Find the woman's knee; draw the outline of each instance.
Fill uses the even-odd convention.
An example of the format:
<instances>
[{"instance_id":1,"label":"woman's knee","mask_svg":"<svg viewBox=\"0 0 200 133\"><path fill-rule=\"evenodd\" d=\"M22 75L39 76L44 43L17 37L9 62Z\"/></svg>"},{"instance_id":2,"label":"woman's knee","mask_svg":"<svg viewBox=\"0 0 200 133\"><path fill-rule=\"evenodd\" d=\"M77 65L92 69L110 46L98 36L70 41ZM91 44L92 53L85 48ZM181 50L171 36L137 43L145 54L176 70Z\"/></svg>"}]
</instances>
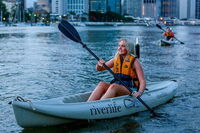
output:
<instances>
[{"instance_id":1,"label":"woman's knee","mask_svg":"<svg viewBox=\"0 0 200 133\"><path fill-rule=\"evenodd\" d=\"M110 85L110 88L115 88L119 87L119 85L115 83L114 83Z\"/></svg>"},{"instance_id":2,"label":"woman's knee","mask_svg":"<svg viewBox=\"0 0 200 133\"><path fill-rule=\"evenodd\" d=\"M108 89L114 91L116 91L119 87L119 85L114 83L113 85L112 83Z\"/></svg>"},{"instance_id":3,"label":"woman's knee","mask_svg":"<svg viewBox=\"0 0 200 133\"><path fill-rule=\"evenodd\" d=\"M111 84L109 88L107 88L111 91L118 93L123 93L121 92L126 93L129 91L124 87L124 86L116 84Z\"/></svg>"},{"instance_id":4,"label":"woman's knee","mask_svg":"<svg viewBox=\"0 0 200 133\"><path fill-rule=\"evenodd\" d=\"M109 86L109 83L108 83L101 81L100 81L98 85L99 86Z\"/></svg>"}]
</instances>

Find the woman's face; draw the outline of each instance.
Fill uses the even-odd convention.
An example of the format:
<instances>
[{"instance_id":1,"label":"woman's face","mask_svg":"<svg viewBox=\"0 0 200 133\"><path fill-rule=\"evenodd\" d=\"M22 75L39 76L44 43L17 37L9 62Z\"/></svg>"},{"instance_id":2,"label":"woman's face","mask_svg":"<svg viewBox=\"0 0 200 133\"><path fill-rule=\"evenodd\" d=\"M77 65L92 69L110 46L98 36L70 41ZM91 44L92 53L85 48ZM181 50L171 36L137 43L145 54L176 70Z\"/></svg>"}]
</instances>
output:
<instances>
[{"instance_id":1,"label":"woman's face","mask_svg":"<svg viewBox=\"0 0 200 133\"><path fill-rule=\"evenodd\" d=\"M123 40L119 42L118 49L118 54L120 55L124 55L124 57L127 53L126 42Z\"/></svg>"},{"instance_id":2,"label":"woman's face","mask_svg":"<svg viewBox=\"0 0 200 133\"><path fill-rule=\"evenodd\" d=\"M170 29L168 28L165 30L168 32L170 32Z\"/></svg>"}]
</instances>

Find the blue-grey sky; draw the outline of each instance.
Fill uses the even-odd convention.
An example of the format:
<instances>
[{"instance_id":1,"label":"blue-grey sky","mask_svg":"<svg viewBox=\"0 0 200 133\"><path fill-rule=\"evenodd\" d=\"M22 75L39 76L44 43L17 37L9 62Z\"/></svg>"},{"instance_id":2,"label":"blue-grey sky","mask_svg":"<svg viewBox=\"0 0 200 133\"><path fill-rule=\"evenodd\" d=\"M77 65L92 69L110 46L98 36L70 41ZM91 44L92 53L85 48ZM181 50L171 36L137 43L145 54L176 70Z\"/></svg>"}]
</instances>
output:
<instances>
[{"instance_id":1,"label":"blue-grey sky","mask_svg":"<svg viewBox=\"0 0 200 133\"><path fill-rule=\"evenodd\" d=\"M27 7L33 7L33 3L37 0L26 0L27 4Z\"/></svg>"}]
</instances>

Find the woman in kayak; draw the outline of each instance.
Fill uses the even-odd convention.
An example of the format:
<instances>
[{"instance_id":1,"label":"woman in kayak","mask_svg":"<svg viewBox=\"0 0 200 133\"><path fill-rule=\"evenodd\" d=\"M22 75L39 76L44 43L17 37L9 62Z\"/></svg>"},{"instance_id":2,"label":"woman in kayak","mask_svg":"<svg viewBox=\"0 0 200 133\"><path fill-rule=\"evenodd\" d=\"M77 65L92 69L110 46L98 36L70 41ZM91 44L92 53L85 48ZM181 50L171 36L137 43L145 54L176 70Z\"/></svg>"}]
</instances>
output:
<instances>
[{"instance_id":1,"label":"woman in kayak","mask_svg":"<svg viewBox=\"0 0 200 133\"><path fill-rule=\"evenodd\" d=\"M166 41L167 40L173 41L174 39L174 32L172 32L171 28L167 27L165 32L162 34L166 37Z\"/></svg>"},{"instance_id":2,"label":"woman in kayak","mask_svg":"<svg viewBox=\"0 0 200 133\"><path fill-rule=\"evenodd\" d=\"M97 64L96 67L97 72L98 71L102 71L107 69L103 66L104 62L108 67L113 68L113 71L116 75L118 77L124 82L126 86L127 86L133 90L132 96L136 97L140 97L143 93L146 87L146 83L142 67L138 60L133 56L134 52L134 45L129 43L124 39L119 41L117 52L114 58L105 63L105 61L101 59ZM97 86L90 96L88 100L88 101L99 100L113 97L125 95L130 94L130 92L121 82L116 79L115 79L110 82L112 83L103 82L101 81Z\"/></svg>"}]
</instances>

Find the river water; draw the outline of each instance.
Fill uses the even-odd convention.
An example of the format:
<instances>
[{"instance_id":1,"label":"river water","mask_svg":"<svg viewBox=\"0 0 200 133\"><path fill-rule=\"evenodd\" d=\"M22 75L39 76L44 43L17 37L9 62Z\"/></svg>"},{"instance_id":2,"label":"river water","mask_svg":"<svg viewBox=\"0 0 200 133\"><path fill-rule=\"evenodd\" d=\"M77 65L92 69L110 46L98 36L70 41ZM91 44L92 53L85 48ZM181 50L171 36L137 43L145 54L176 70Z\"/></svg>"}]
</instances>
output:
<instances>
[{"instance_id":1,"label":"river water","mask_svg":"<svg viewBox=\"0 0 200 133\"><path fill-rule=\"evenodd\" d=\"M144 69L145 77L148 82L155 81L171 80L174 79L178 81L178 90L173 100L156 108L154 112L165 113L166 118L150 118L150 114L148 111L142 112L128 116L114 119L79 123L68 125L53 127L26 129L19 127L16 122L12 108L8 103L17 96L21 96L28 99L35 100L39 100L52 98L89 91L93 90L98 82L101 80L109 82L112 78L109 72L96 72L95 67L96 61L86 50L82 48L80 44L72 42L61 34L56 27L1 27L0 30L0 132L7 133L12 132L33 133L37 133L90 132L110 132L114 133L135 132L166 132L189 133L200 132L200 86L200 27L186 26L177 26L173 27L177 38L185 43L167 47L159 46L159 39L162 38L161 31L157 27L129 26L121 26L117 27L76 27L84 43L98 56L107 61L115 55L118 40L122 38L126 38L134 43L138 37L141 49L141 56L140 61Z\"/></svg>"}]
</instances>

